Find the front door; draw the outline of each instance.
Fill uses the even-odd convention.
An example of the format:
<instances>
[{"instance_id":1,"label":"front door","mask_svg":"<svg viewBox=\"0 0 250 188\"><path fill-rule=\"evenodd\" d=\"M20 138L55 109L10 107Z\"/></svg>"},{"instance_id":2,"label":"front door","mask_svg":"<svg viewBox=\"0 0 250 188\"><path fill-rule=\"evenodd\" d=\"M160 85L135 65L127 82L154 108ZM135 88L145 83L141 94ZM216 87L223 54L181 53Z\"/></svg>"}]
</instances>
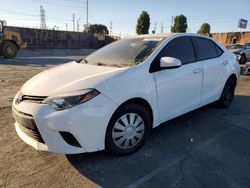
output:
<instances>
[{"instance_id":1,"label":"front door","mask_svg":"<svg viewBox=\"0 0 250 188\"><path fill-rule=\"evenodd\" d=\"M199 106L201 94L202 86L203 70L200 62L195 62L195 55L193 46L190 37L184 37L176 38L169 42L166 46L160 53L156 59L158 62L161 57L174 57L178 59L182 62L182 66L178 68L161 70L153 73L155 78L157 92L158 98L158 111L160 123L170 119L189 111L190 111Z\"/></svg>"}]
</instances>

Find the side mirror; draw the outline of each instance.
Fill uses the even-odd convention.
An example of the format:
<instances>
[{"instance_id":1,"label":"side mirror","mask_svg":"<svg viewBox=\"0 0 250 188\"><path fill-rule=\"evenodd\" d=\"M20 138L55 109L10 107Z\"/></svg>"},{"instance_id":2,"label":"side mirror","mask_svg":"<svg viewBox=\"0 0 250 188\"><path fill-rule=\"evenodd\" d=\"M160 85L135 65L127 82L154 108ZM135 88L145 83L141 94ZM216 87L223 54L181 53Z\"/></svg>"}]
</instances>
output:
<instances>
[{"instance_id":1,"label":"side mirror","mask_svg":"<svg viewBox=\"0 0 250 188\"><path fill-rule=\"evenodd\" d=\"M250 46L246 46L245 49L250 49Z\"/></svg>"},{"instance_id":2,"label":"side mirror","mask_svg":"<svg viewBox=\"0 0 250 188\"><path fill-rule=\"evenodd\" d=\"M160 68L164 69L171 68L177 68L181 66L182 64L180 60L176 58L170 57L162 57L160 60Z\"/></svg>"}]
</instances>

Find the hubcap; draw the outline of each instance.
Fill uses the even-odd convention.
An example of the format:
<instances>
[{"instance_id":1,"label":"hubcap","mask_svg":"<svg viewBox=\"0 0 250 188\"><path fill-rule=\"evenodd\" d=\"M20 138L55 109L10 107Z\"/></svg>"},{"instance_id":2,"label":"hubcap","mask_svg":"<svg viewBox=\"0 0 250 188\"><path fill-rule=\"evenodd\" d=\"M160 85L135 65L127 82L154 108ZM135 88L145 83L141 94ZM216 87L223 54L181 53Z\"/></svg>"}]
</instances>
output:
<instances>
[{"instance_id":1,"label":"hubcap","mask_svg":"<svg viewBox=\"0 0 250 188\"><path fill-rule=\"evenodd\" d=\"M123 149L129 149L133 147L139 142L140 142L143 137L145 127L144 122L141 117L137 114L133 113L127 113L119 118L116 122L113 128L112 133L112 139L114 143L118 148Z\"/></svg>"},{"instance_id":2,"label":"hubcap","mask_svg":"<svg viewBox=\"0 0 250 188\"><path fill-rule=\"evenodd\" d=\"M13 48L9 46L7 49L7 53L11 55L14 54L14 48Z\"/></svg>"}]
</instances>

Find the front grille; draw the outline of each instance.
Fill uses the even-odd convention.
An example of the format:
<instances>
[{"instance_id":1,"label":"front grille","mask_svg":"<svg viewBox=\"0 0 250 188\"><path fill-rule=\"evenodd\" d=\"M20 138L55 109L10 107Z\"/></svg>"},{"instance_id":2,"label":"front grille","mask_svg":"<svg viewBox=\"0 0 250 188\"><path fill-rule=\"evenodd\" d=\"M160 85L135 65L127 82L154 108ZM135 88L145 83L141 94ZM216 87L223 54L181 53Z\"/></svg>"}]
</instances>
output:
<instances>
[{"instance_id":1,"label":"front grille","mask_svg":"<svg viewBox=\"0 0 250 188\"><path fill-rule=\"evenodd\" d=\"M22 101L27 101L36 103L40 103L48 97L46 96L37 96L23 95L22 97Z\"/></svg>"},{"instance_id":2,"label":"front grille","mask_svg":"<svg viewBox=\"0 0 250 188\"><path fill-rule=\"evenodd\" d=\"M39 142L44 143L45 143L40 134L32 115L20 112L17 112L19 111L13 109L13 115L16 121L19 125L20 129L29 136Z\"/></svg>"},{"instance_id":3,"label":"front grille","mask_svg":"<svg viewBox=\"0 0 250 188\"><path fill-rule=\"evenodd\" d=\"M29 136L37 141L41 143L45 143L44 142L38 130L36 129L37 130L32 130L23 126L24 125L19 124L20 129Z\"/></svg>"}]
</instances>

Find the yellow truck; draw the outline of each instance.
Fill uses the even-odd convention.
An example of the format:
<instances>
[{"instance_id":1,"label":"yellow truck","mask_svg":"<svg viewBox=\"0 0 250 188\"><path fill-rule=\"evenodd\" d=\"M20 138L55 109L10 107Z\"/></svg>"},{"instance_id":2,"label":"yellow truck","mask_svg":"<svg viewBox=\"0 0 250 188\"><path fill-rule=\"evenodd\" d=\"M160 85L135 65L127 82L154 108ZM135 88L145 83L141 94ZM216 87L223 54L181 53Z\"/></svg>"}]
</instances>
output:
<instances>
[{"instance_id":1,"label":"yellow truck","mask_svg":"<svg viewBox=\"0 0 250 188\"><path fill-rule=\"evenodd\" d=\"M4 21L0 20L0 56L4 56L4 58L14 58L16 55L18 50L23 49L21 48L26 48L26 43L22 42L21 36L20 33L12 31L8 31L5 27L4 25Z\"/></svg>"}]
</instances>

